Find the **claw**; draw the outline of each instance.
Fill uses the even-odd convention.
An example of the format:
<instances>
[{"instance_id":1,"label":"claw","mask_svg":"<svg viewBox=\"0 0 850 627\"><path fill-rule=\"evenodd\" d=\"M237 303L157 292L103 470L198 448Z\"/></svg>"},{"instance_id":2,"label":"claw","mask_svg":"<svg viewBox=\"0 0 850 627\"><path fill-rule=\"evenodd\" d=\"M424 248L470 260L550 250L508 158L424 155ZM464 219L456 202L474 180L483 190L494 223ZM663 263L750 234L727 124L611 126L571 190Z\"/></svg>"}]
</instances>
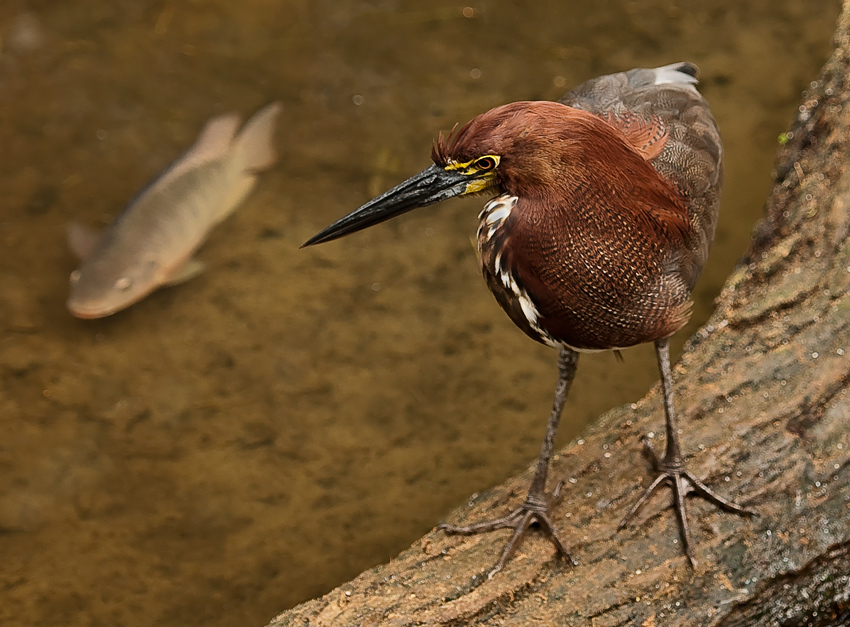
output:
<instances>
[{"instance_id":1,"label":"claw","mask_svg":"<svg viewBox=\"0 0 850 627\"><path fill-rule=\"evenodd\" d=\"M744 516L758 516L757 512L743 507L718 495L683 467L682 462L672 463L661 461L658 465L660 471L652 483L643 493L639 499L626 515L618 526L618 530L622 529L628 524L657 489L664 483L669 483L673 491L673 508L676 514L684 551L692 568L696 568L697 563L692 550L685 501L685 496L690 492L729 512Z\"/></svg>"},{"instance_id":2,"label":"claw","mask_svg":"<svg viewBox=\"0 0 850 627\"><path fill-rule=\"evenodd\" d=\"M537 523L554 545L559 555L572 564L576 565L554 528L550 514L553 508L560 500L564 481L560 482L549 497L545 493L549 463L555 436L566 396L575 374L578 357L578 353L563 346L559 353L559 377L552 408L537 465L525 502L507 515L496 519L467 526L440 524L437 528L449 534L468 535L487 532L503 528L510 528L514 530L510 538L505 545L498 561L488 575L489 580L501 570L519 546L531 525Z\"/></svg>"},{"instance_id":3,"label":"claw","mask_svg":"<svg viewBox=\"0 0 850 627\"><path fill-rule=\"evenodd\" d=\"M651 460L658 473L652 483L643 493L618 526L618 530L623 529L632 519L662 483L669 483L673 491L673 507L676 513L684 551L693 569L698 565L692 553L685 501L686 495L690 492L729 512L744 516L758 515L753 511L740 506L716 494L686 469L679 444L676 425L677 421L673 403L672 382L668 339L656 340L656 351L661 377L662 391L664 399L667 438L665 455L661 458L655 451L649 439L645 435L641 439L644 451Z\"/></svg>"},{"instance_id":4,"label":"claw","mask_svg":"<svg viewBox=\"0 0 850 627\"><path fill-rule=\"evenodd\" d=\"M442 530L451 535L472 535L504 528L512 528L514 531L506 543L495 566L488 574L488 579L492 579L503 568L522 542L531 525L537 523L547 536L555 547L559 555L575 567L576 563L555 530L549 511L560 497L560 493L564 482L561 482L549 498L540 503L538 499L529 496L525 503L505 516L491 520L467 526L458 526L445 523L438 525L437 529Z\"/></svg>"}]
</instances>

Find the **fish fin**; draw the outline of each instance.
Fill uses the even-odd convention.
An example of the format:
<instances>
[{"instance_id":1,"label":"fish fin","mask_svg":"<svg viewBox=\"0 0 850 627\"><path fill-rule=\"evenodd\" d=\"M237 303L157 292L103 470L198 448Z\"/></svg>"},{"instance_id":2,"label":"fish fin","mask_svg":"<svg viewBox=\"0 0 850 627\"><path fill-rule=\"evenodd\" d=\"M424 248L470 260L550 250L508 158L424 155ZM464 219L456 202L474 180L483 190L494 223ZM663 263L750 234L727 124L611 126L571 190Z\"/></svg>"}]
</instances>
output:
<instances>
[{"instance_id":1,"label":"fish fin","mask_svg":"<svg viewBox=\"0 0 850 627\"><path fill-rule=\"evenodd\" d=\"M91 254L101 237L100 232L75 221L71 221L67 226L67 242L71 251L78 259L83 260L87 259Z\"/></svg>"},{"instance_id":2,"label":"fish fin","mask_svg":"<svg viewBox=\"0 0 850 627\"><path fill-rule=\"evenodd\" d=\"M190 280L200 274L205 270L206 266L202 261L191 258L182 265L176 268L166 279L162 284L164 286L172 286L180 284Z\"/></svg>"},{"instance_id":3,"label":"fish fin","mask_svg":"<svg viewBox=\"0 0 850 627\"><path fill-rule=\"evenodd\" d=\"M164 182L174 179L191 170L203 164L220 158L227 154L232 147L235 135L241 121L240 115L234 113L227 113L212 118L204 126L194 144L166 170L159 182Z\"/></svg>"},{"instance_id":4,"label":"fish fin","mask_svg":"<svg viewBox=\"0 0 850 627\"><path fill-rule=\"evenodd\" d=\"M245 170L254 172L266 169L273 165L277 159L277 154L273 144L274 128L275 123L282 109L281 102L273 102L254 114L246 123L236 138L234 149L240 164Z\"/></svg>"},{"instance_id":5,"label":"fish fin","mask_svg":"<svg viewBox=\"0 0 850 627\"><path fill-rule=\"evenodd\" d=\"M221 205L222 212L214 218L214 224L217 224L225 219L241 204L254 188L257 178L254 174L246 173L239 177L239 180L231 184Z\"/></svg>"},{"instance_id":6,"label":"fish fin","mask_svg":"<svg viewBox=\"0 0 850 627\"><path fill-rule=\"evenodd\" d=\"M282 109L280 102L274 102L259 111L247 121L234 142L233 155L240 173L238 179L231 184L221 205L221 213L213 219L215 224L227 218L238 207L254 188L257 178L256 173L271 166L278 158L272 142L275 122Z\"/></svg>"}]
</instances>

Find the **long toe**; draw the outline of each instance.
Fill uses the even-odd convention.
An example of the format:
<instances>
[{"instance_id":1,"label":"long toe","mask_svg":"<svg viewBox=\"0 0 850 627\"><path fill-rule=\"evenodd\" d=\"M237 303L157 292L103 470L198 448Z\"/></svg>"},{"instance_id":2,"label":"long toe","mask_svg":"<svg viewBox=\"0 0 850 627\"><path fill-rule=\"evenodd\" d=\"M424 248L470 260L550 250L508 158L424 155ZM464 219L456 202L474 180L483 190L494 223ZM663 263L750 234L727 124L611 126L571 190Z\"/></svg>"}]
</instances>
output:
<instances>
[{"instance_id":1,"label":"long toe","mask_svg":"<svg viewBox=\"0 0 850 627\"><path fill-rule=\"evenodd\" d=\"M730 500L724 498L719 495L709 488L700 480L687 471L684 475L693 487L694 492L704 499L729 512L744 516L759 516L757 511L743 507Z\"/></svg>"},{"instance_id":2,"label":"long toe","mask_svg":"<svg viewBox=\"0 0 850 627\"><path fill-rule=\"evenodd\" d=\"M576 564L554 527L550 514L550 505L553 499L548 499L545 505L541 505L536 499L527 502L507 515L499 518L466 526L442 524L437 528L451 535L471 535L493 531L500 529L511 528L513 532L507 541L494 568L487 574L490 579L501 570L520 546L532 525L536 523L549 539L555 547L558 555L573 565Z\"/></svg>"},{"instance_id":3,"label":"long toe","mask_svg":"<svg viewBox=\"0 0 850 627\"><path fill-rule=\"evenodd\" d=\"M474 535L480 533L484 533L505 528L515 528L525 512L526 511L521 507L514 510L506 516L466 526L453 525L445 523L438 525L437 529L444 531L450 535Z\"/></svg>"},{"instance_id":4,"label":"long toe","mask_svg":"<svg viewBox=\"0 0 850 627\"><path fill-rule=\"evenodd\" d=\"M726 511L742 516L750 516L759 515L755 511L748 509L718 495L684 468L681 462L675 465L662 462L660 466L661 470L647 489L643 491L640 497L620 523L618 530L624 528L662 484L669 484L674 493L671 506L675 511L684 552L692 567L696 567L697 562L694 557L685 502L685 496L691 495L701 498Z\"/></svg>"}]
</instances>

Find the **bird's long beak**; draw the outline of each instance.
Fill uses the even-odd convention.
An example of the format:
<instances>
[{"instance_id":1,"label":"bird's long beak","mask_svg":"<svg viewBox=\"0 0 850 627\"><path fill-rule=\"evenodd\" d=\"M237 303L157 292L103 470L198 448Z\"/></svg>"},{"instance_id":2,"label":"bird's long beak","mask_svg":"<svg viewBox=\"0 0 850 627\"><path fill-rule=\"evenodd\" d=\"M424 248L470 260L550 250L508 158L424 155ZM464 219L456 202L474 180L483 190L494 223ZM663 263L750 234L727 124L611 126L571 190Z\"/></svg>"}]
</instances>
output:
<instances>
[{"instance_id":1,"label":"bird's long beak","mask_svg":"<svg viewBox=\"0 0 850 627\"><path fill-rule=\"evenodd\" d=\"M446 199L472 192L475 178L455 170L447 170L436 165L430 167L370 201L317 234L303 244L302 248L336 239L380 223L419 207L423 207Z\"/></svg>"}]
</instances>

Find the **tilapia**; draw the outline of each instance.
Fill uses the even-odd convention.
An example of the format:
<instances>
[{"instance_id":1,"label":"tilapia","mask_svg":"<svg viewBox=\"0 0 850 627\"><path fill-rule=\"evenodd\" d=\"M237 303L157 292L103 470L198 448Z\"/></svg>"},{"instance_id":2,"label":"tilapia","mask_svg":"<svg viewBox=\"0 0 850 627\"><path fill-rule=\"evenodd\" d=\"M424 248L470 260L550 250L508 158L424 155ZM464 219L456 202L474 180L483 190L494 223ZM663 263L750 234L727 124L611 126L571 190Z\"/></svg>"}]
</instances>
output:
<instances>
[{"instance_id":1,"label":"tilapia","mask_svg":"<svg viewBox=\"0 0 850 627\"><path fill-rule=\"evenodd\" d=\"M177 284L197 276L203 269L203 264L192 257L214 226L231 214L253 189L259 172L270 167L278 158L272 143L275 123L282 107L276 101L257 112L239 131L240 119L236 113L223 114L208 121L193 146L138 195L102 234L76 223L68 225L68 246L83 262L70 276L70 295L66 304L70 312L80 318L98 318L113 314L135 303L159 287Z\"/></svg>"}]
</instances>

